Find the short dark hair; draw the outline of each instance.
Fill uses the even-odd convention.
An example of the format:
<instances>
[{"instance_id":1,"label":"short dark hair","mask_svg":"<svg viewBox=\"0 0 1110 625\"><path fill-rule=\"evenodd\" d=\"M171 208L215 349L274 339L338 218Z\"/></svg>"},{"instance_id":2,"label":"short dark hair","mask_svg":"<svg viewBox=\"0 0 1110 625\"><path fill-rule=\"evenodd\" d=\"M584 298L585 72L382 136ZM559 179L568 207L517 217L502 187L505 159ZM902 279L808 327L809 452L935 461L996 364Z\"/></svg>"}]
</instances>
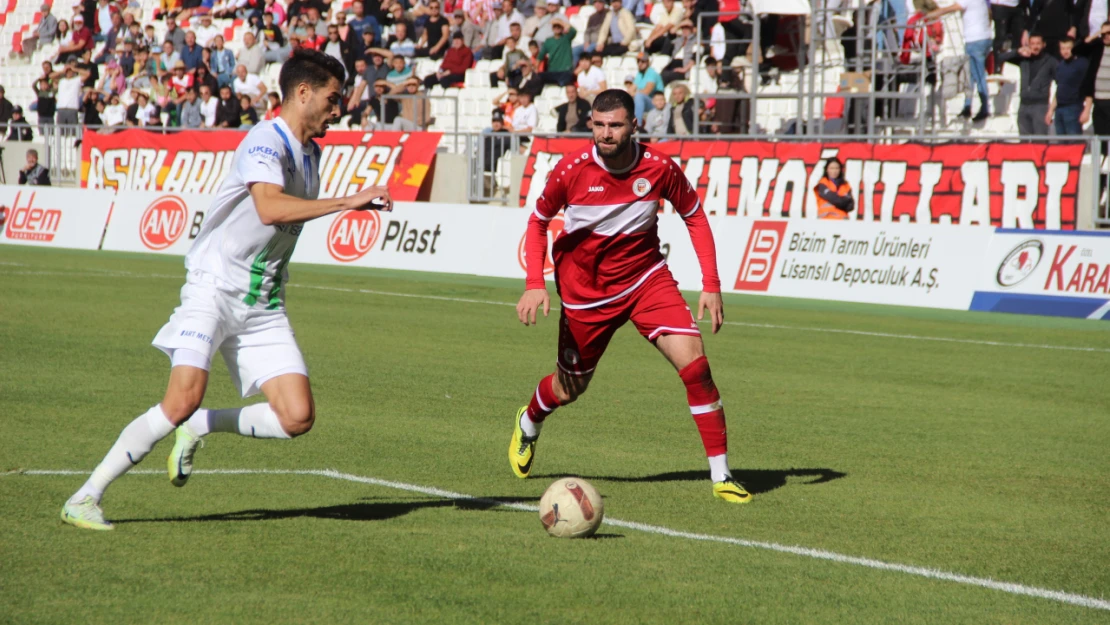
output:
<instances>
[{"instance_id":1,"label":"short dark hair","mask_svg":"<svg viewBox=\"0 0 1110 625\"><path fill-rule=\"evenodd\" d=\"M306 83L314 90L326 86L333 77L342 85L345 78L345 69L340 61L329 55L315 50L298 49L291 58L282 65L279 76L279 85L283 101L291 97L296 86L302 83Z\"/></svg>"},{"instance_id":2,"label":"short dark hair","mask_svg":"<svg viewBox=\"0 0 1110 625\"><path fill-rule=\"evenodd\" d=\"M1059 43L1064 44L1062 43L1074 44L1075 42L1075 38L1068 36L1065 35L1064 37L1060 38Z\"/></svg>"},{"instance_id":3,"label":"short dark hair","mask_svg":"<svg viewBox=\"0 0 1110 625\"><path fill-rule=\"evenodd\" d=\"M1034 32L1029 33L1028 37L1030 38L1030 39L1034 37L1042 39L1042 41L1046 38L1039 32L1034 31Z\"/></svg>"},{"instance_id":4,"label":"short dark hair","mask_svg":"<svg viewBox=\"0 0 1110 625\"><path fill-rule=\"evenodd\" d=\"M624 108L630 120L634 119L635 115L634 111L635 107L634 101L627 91L620 89L609 89L602 92L595 97L592 107L592 110L596 112L610 112L620 108Z\"/></svg>"}]
</instances>

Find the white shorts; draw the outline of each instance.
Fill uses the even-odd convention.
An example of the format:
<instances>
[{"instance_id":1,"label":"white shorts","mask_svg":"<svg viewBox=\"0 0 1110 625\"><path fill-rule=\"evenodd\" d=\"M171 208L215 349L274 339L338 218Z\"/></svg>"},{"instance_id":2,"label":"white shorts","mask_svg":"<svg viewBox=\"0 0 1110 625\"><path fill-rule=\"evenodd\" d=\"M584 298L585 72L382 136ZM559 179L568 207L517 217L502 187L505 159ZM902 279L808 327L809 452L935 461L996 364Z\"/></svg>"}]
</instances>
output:
<instances>
[{"instance_id":1,"label":"white shorts","mask_svg":"<svg viewBox=\"0 0 1110 625\"><path fill-rule=\"evenodd\" d=\"M187 349L205 355L209 363L217 348L223 356L234 385L239 388L243 397L258 394L266 381L288 373L297 373L307 376L307 369L285 311L250 307L233 295L218 289L212 277L200 272L190 272L181 291L181 303L151 343L172 358L174 350Z\"/></svg>"}]
</instances>

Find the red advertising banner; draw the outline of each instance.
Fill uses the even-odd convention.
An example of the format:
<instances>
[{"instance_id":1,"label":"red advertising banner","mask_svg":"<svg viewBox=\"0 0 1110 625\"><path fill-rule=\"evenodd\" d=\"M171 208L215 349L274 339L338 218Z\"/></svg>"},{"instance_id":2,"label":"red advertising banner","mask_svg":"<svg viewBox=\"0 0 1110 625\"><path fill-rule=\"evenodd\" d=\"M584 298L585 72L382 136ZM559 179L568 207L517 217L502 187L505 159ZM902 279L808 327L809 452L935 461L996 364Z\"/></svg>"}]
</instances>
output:
<instances>
[{"instance_id":1,"label":"red advertising banner","mask_svg":"<svg viewBox=\"0 0 1110 625\"><path fill-rule=\"evenodd\" d=\"M82 186L91 189L110 188L120 190L213 194L231 167L234 151L247 133L238 131L185 131L163 134L133 129L106 135L91 132L85 133L82 145ZM317 141L321 147L320 173L322 182L319 198L342 197L353 194L367 186L388 185L396 201L415 201L429 170L442 133L422 132L418 133L333 131Z\"/></svg>"},{"instance_id":2,"label":"red advertising banner","mask_svg":"<svg viewBox=\"0 0 1110 625\"><path fill-rule=\"evenodd\" d=\"M816 202L812 190L821 178L826 160L835 157L844 164L844 175L858 203L851 219L876 222L937 223L1049 229L1075 229L1080 167L1086 143L967 143L878 145L859 142L830 143L826 142L719 141L667 141L647 147L678 161L697 190L709 214L725 213L750 217L799 217L816 215ZM521 206L532 206L540 194L548 173L565 155L579 153L585 159L592 151L592 141L580 139L534 139L521 186Z\"/></svg>"}]
</instances>

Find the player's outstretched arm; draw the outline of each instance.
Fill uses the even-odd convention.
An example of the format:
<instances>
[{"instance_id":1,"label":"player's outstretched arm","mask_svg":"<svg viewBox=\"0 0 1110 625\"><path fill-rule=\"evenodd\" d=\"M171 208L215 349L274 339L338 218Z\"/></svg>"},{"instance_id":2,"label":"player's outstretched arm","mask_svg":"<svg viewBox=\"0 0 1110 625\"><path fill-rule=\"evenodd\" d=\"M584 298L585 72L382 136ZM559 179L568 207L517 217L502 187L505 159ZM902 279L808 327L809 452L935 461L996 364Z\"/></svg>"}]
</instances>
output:
<instances>
[{"instance_id":1,"label":"player's outstretched arm","mask_svg":"<svg viewBox=\"0 0 1110 625\"><path fill-rule=\"evenodd\" d=\"M712 329L712 333L716 334L724 323L723 300L720 292L703 292L699 295L698 312L698 321L704 319L704 313L708 310L710 317Z\"/></svg>"},{"instance_id":2,"label":"player's outstretched arm","mask_svg":"<svg viewBox=\"0 0 1110 625\"><path fill-rule=\"evenodd\" d=\"M257 182L251 185L250 190L256 209L263 224L268 225L299 224L329 214L346 210L378 210L391 211L393 204L388 188L384 186L367 187L355 195L339 198L312 200L301 199L286 194L280 185L262 182Z\"/></svg>"},{"instance_id":3,"label":"player's outstretched arm","mask_svg":"<svg viewBox=\"0 0 1110 625\"><path fill-rule=\"evenodd\" d=\"M537 321L537 312L542 307L544 317L548 316L550 308L550 298L546 288L539 288L526 290L519 301L517 307L518 319L525 325L535 325Z\"/></svg>"}]
</instances>

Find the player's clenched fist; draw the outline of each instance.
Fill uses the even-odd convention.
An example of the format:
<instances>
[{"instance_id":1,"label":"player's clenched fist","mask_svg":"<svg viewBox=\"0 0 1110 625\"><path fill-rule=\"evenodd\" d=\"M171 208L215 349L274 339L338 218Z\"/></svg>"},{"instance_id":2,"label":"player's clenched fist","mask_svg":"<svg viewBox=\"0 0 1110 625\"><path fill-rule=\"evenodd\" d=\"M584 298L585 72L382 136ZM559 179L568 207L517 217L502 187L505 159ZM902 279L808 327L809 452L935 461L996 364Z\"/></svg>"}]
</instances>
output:
<instances>
[{"instance_id":1,"label":"player's clenched fist","mask_svg":"<svg viewBox=\"0 0 1110 625\"><path fill-rule=\"evenodd\" d=\"M518 303L517 308L518 318L525 326L535 324L537 319L537 311L542 307L544 317L548 316L550 307L550 300L549 295L546 289L530 289L525 291Z\"/></svg>"}]
</instances>

